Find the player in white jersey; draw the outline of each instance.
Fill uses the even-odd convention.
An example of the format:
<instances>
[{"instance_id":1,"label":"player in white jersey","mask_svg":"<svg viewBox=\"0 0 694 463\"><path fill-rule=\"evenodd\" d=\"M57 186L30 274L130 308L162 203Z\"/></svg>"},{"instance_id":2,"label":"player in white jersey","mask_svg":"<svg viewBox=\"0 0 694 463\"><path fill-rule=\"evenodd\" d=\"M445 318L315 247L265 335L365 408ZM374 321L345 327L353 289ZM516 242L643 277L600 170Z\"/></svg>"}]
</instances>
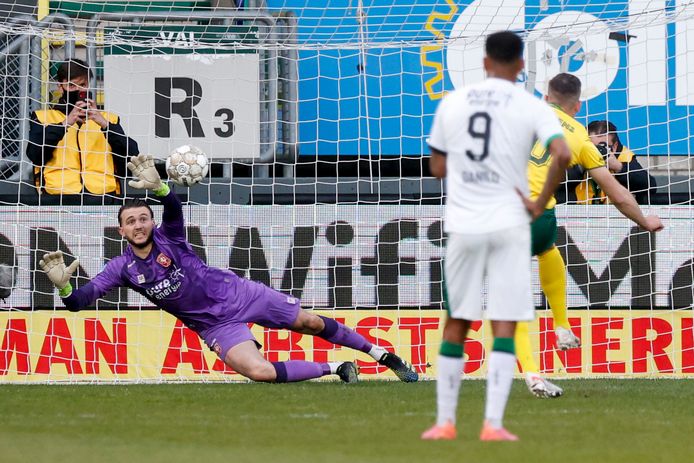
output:
<instances>
[{"instance_id":1,"label":"player in white jersey","mask_svg":"<svg viewBox=\"0 0 694 463\"><path fill-rule=\"evenodd\" d=\"M534 318L531 288L530 220L539 216L561 180L570 157L559 122L550 107L515 84L518 74L523 68L523 41L515 33L504 31L489 35L486 39L484 65L488 79L449 94L438 107L428 142L432 152L430 163L432 174L440 178L447 177L447 198L445 230L448 234L446 249L445 272L449 316L446 322L437 367L437 424L422 434L422 439L453 439L456 435L455 420L463 363L463 346L472 321L482 318L482 287L485 275L488 279L488 294L485 318L491 320L494 343L488 359L488 374L484 425L480 436L480 440L517 440L516 436L504 429L502 421L516 365L513 340L516 322ZM529 153L536 140L546 146L554 158L543 191L535 201L528 200L527 166Z\"/></svg>"}]
</instances>

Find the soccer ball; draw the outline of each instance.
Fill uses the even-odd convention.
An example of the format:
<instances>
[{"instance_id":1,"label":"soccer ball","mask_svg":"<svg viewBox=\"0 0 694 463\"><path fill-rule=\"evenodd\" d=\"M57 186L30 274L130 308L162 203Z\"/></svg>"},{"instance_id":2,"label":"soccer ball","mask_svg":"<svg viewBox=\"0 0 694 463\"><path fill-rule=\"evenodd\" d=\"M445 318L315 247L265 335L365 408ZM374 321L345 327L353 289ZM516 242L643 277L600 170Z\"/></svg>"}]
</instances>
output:
<instances>
[{"instance_id":1,"label":"soccer ball","mask_svg":"<svg viewBox=\"0 0 694 463\"><path fill-rule=\"evenodd\" d=\"M175 184L188 187L193 185L199 182L207 175L209 164L207 157L203 151L196 147L191 145L184 145L175 149L166 160L166 171L169 178Z\"/></svg>"}]
</instances>

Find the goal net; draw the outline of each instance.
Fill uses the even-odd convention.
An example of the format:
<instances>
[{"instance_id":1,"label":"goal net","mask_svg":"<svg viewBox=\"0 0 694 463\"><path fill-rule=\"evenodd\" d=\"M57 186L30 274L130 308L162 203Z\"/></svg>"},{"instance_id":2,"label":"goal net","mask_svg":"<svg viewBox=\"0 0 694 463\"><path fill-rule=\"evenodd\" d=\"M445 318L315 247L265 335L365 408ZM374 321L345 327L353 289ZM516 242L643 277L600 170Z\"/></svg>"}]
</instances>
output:
<instances>
[{"instance_id":1,"label":"goal net","mask_svg":"<svg viewBox=\"0 0 694 463\"><path fill-rule=\"evenodd\" d=\"M445 316L443 274L445 185L429 175L427 139L435 109L445 93L484 78L482 62L485 35L498 30L515 30L526 39L525 66L517 84L542 98L550 77L568 71L582 80L582 107L576 117L583 125L603 121L612 124L620 142L614 149L625 166L631 152L642 167L631 172L647 182L628 185L646 212L660 215L666 228L658 234L647 234L602 201L593 181L580 172L558 191L558 246L567 265L569 320L584 346L563 353L556 349L552 316L540 289L536 260L533 264L533 289L538 318L529 326L535 359L542 373L559 378L606 376L680 377L694 374L694 321L692 317L694 266L690 160L694 99L694 3L687 0L559 1L352 0L106 1L0 1L0 78L3 84L0 111L0 297L0 382L108 382L227 381L243 378L226 367L195 333L133 290L115 289L83 312L69 313L37 263L45 252L63 250L67 261L80 260L73 287L84 285L125 248L115 216L124 197L143 197L143 193L128 187L122 160L138 151L155 155L159 166L173 149L186 143L203 149L212 164L207 179L191 188L174 188L183 201L189 243L208 265L225 268L301 299L304 308L343 321L373 342L400 353L425 378L433 378ZM91 69L86 96L137 145L119 144L91 120L71 142L40 128L63 123L58 110L71 77L61 80L60 62L78 58ZM366 356L313 337L255 326L252 330L269 360L358 361L364 378L393 379L392 374ZM484 377L491 336L487 326L475 323L466 349L468 377ZM100 136L108 142L113 157L86 146ZM153 200L155 220L161 221L161 207ZM58 141L71 147L56 157ZM58 161L68 166L56 174Z\"/></svg>"}]
</instances>

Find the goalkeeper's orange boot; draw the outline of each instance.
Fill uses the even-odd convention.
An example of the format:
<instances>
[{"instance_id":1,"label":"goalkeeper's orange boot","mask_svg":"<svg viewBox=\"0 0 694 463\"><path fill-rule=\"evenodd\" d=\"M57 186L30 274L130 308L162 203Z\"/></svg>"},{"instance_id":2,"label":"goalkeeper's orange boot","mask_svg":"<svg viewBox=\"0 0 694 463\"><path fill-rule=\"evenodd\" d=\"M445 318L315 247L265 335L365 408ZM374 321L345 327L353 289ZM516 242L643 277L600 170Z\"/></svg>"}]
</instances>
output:
<instances>
[{"instance_id":1,"label":"goalkeeper's orange boot","mask_svg":"<svg viewBox=\"0 0 694 463\"><path fill-rule=\"evenodd\" d=\"M457 436L457 432L456 428L454 424L450 422L446 422L445 424L441 425L435 425L426 431L421 435L421 439L426 440L454 440Z\"/></svg>"},{"instance_id":2,"label":"goalkeeper's orange boot","mask_svg":"<svg viewBox=\"0 0 694 463\"><path fill-rule=\"evenodd\" d=\"M490 425L487 421L485 421L480 435L480 441L518 441L519 437L511 433L504 428L495 428Z\"/></svg>"}]
</instances>

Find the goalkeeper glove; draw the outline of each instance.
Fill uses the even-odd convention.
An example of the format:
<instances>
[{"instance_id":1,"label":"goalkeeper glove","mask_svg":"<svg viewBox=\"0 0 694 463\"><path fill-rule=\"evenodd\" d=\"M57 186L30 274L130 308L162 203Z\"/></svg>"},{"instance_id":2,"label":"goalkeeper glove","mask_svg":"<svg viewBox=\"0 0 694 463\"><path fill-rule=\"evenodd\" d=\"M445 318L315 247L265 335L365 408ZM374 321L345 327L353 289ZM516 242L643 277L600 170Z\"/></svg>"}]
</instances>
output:
<instances>
[{"instance_id":1,"label":"goalkeeper glove","mask_svg":"<svg viewBox=\"0 0 694 463\"><path fill-rule=\"evenodd\" d=\"M133 180L129 181L129 185L134 188L141 189L151 190L155 193L162 190L163 184L154 164L153 156L150 154L140 154L136 156L133 156L127 164L128 169L137 180Z\"/></svg>"},{"instance_id":2,"label":"goalkeeper glove","mask_svg":"<svg viewBox=\"0 0 694 463\"><path fill-rule=\"evenodd\" d=\"M67 297L72 291L72 287L70 283L70 278L80 264L76 258L70 265L66 267L63 257L63 253L59 251L54 252L45 254L39 262L39 266L47 275L49 279L58 290L61 297Z\"/></svg>"}]
</instances>

